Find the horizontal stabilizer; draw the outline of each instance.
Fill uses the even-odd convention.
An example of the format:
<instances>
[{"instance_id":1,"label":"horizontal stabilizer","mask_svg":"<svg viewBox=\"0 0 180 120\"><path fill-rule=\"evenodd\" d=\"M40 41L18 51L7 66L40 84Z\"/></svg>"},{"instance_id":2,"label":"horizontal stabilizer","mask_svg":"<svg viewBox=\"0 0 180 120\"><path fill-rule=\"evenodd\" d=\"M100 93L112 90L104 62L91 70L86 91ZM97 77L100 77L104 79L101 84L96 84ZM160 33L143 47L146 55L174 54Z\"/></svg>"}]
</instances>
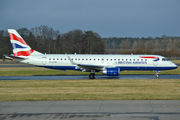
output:
<instances>
[{"instance_id":1,"label":"horizontal stabilizer","mask_svg":"<svg viewBox=\"0 0 180 120\"><path fill-rule=\"evenodd\" d=\"M22 59L20 60L25 59L26 59L28 58L21 57L17 57L12 54L10 55L4 55L5 59L13 60L14 59Z\"/></svg>"}]
</instances>

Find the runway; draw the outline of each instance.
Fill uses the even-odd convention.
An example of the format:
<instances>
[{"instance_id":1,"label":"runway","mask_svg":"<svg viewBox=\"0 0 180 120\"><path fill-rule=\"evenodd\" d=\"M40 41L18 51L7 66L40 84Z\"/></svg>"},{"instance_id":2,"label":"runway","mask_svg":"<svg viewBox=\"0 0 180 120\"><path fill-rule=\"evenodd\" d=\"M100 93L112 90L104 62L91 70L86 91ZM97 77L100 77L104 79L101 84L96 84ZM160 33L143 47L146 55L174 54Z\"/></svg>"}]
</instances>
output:
<instances>
[{"instance_id":1,"label":"runway","mask_svg":"<svg viewBox=\"0 0 180 120\"><path fill-rule=\"evenodd\" d=\"M51 120L115 120L119 119L124 120L179 120L180 116L180 101L178 100L88 100L86 101L82 100L80 101L10 101L0 102L0 119L3 120L22 120L27 119L25 120L39 119L44 120L42 119Z\"/></svg>"},{"instance_id":2,"label":"runway","mask_svg":"<svg viewBox=\"0 0 180 120\"><path fill-rule=\"evenodd\" d=\"M84 76L0 76L0 80L80 80L89 79L89 78L88 74L87 76L82 75ZM97 75L96 74L95 79L156 79L155 75L122 75L113 77L111 76L101 75ZM180 79L180 75L159 75L159 79Z\"/></svg>"}]
</instances>

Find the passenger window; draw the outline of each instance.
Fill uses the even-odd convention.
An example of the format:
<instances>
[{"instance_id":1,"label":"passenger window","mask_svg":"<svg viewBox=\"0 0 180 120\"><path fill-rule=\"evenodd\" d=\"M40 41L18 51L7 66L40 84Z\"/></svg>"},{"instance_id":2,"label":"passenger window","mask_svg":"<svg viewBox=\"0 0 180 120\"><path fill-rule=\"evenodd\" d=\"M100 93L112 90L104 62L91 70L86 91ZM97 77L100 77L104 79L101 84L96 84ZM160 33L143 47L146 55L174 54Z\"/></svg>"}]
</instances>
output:
<instances>
[{"instance_id":1,"label":"passenger window","mask_svg":"<svg viewBox=\"0 0 180 120\"><path fill-rule=\"evenodd\" d=\"M108 59L107 60L108 62Z\"/></svg>"},{"instance_id":2,"label":"passenger window","mask_svg":"<svg viewBox=\"0 0 180 120\"><path fill-rule=\"evenodd\" d=\"M128 60L131 61L131 59Z\"/></svg>"},{"instance_id":3,"label":"passenger window","mask_svg":"<svg viewBox=\"0 0 180 120\"><path fill-rule=\"evenodd\" d=\"M124 59L121 60L124 61Z\"/></svg>"},{"instance_id":4,"label":"passenger window","mask_svg":"<svg viewBox=\"0 0 180 120\"><path fill-rule=\"evenodd\" d=\"M140 60L143 61L143 59Z\"/></svg>"},{"instance_id":5,"label":"passenger window","mask_svg":"<svg viewBox=\"0 0 180 120\"><path fill-rule=\"evenodd\" d=\"M125 60L128 61L128 59Z\"/></svg>"},{"instance_id":6,"label":"passenger window","mask_svg":"<svg viewBox=\"0 0 180 120\"><path fill-rule=\"evenodd\" d=\"M94 60L95 62L95 59Z\"/></svg>"},{"instance_id":7,"label":"passenger window","mask_svg":"<svg viewBox=\"0 0 180 120\"><path fill-rule=\"evenodd\" d=\"M56 59L59 60L59 58Z\"/></svg>"},{"instance_id":8,"label":"passenger window","mask_svg":"<svg viewBox=\"0 0 180 120\"><path fill-rule=\"evenodd\" d=\"M116 59L113 60L116 61Z\"/></svg>"},{"instance_id":9,"label":"passenger window","mask_svg":"<svg viewBox=\"0 0 180 120\"><path fill-rule=\"evenodd\" d=\"M135 59L134 60L135 62Z\"/></svg>"},{"instance_id":10,"label":"passenger window","mask_svg":"<svg viewBox=\"0 0 180 120\"><path fill-rule=\"evenodd\" d=\"M139 61L139 59L136 60Z\"/></svg>"},{"instance_id":11,"label":"passenger window","mask_svg":"<svg viewBox=\"0 0 180 120\"><path fill-rule=\"evenodd\" d=\"M144 60L147 61L147 59Z\"/></svg>"},{"instance_id":12,"label":"passenger window","mask_svg":"<svg viewBox=\"0 0 180 120\"><path fill-rule=\"evenodd\" d=\"M51 58L48 59L51 60Z\"/></svg>"},{"instance_id":13,"label":"passenger window","mask_svg":"<svg viewBox=\"0 0 180 120\"><path fill-rule=\"evenodd\" d=\"M52 59L55 60L55 58Z\"/></svg>"},{"instance_id":14,"label":"passenger window","mask_svg":"<svg viewBox=\"0 0 180 120\"><path fill-rule=\"evenodd\" d=\"M83 58L82 60L84 60Z\"/></svg>"},{"instance_id":15,"label":"passenger window","mask_svg":"<svg viewBox=\"0 0 180 120\"><path fill-rule=\"evenodd\" d=\"M80 59L79 58L79 60L80 60Z\"/></svg>"},{"instance_id":16,"label":"passenger window","mask_svg":"<svg viewBox=\"0 0 180 120\"><path fill-rule=\"evenodd\" d=\"M63 59L66 60L66 59L67 58Z\"/></svg>"},{"instance_id":17,"label":"passenger window","mask_svg":"<svg viewBox=\"0 0 180 120\"><path fill-rule=\"evenodd\" d=\"M120 61L120 59L117 60Z\"/></svg>"}]
</instances>

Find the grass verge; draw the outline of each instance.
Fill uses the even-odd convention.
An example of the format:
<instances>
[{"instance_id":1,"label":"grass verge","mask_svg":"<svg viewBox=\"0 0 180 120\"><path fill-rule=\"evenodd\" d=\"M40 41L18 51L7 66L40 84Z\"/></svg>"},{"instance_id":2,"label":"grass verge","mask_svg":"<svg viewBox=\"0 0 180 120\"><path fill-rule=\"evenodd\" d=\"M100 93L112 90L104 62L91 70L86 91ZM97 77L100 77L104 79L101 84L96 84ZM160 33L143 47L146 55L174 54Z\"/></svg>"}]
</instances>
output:
<instances>
[{"instance_id":1,"label":"grass verge","mask_svg":"<svg viewBox=\"0 0 180 120\"><path fill-rule=\"evenodd\" d=\"M0 101L25 101L48 100L180 100L180 79L172 79L174 80L165 79L153 80L155 79L149 80L146 79L142 80L126 80L121 79L117 80L38 80L32 81L34 80L20 81L0 81Z\"/></svg>"},{"instance_id":2,"label":"grass verge","mask_svg":"<svg viewBox=\"0 0 180 120\"><path fill-rule=\"evenodd\" d=\"M176 64L180 64L180 60L172 60L170 61Z\"/></svg>"}]
</instances>

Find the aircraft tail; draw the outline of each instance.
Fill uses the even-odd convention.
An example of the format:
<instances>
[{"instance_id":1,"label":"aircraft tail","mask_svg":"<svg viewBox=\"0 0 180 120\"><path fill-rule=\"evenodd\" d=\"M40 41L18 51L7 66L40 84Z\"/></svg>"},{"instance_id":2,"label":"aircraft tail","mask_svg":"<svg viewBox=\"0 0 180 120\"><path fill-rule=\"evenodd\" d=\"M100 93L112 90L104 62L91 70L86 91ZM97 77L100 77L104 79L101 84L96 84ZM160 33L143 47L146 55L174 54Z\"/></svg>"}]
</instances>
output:
<instances>
[{"instance_id":1,"label":"aircraft tail","mask_svg":"<svg viewBox=\"0 0 180 120\"><path fill-rule=\"evenodd\" d=\"M16 30L12 29L8 29L9 37L10 37L10 41L12 46L14 57L18 57L25 58L33 54L43 54L41 53L40 53L32 49L31 48L18 33Z\"/></svg>"}]
</instances>

